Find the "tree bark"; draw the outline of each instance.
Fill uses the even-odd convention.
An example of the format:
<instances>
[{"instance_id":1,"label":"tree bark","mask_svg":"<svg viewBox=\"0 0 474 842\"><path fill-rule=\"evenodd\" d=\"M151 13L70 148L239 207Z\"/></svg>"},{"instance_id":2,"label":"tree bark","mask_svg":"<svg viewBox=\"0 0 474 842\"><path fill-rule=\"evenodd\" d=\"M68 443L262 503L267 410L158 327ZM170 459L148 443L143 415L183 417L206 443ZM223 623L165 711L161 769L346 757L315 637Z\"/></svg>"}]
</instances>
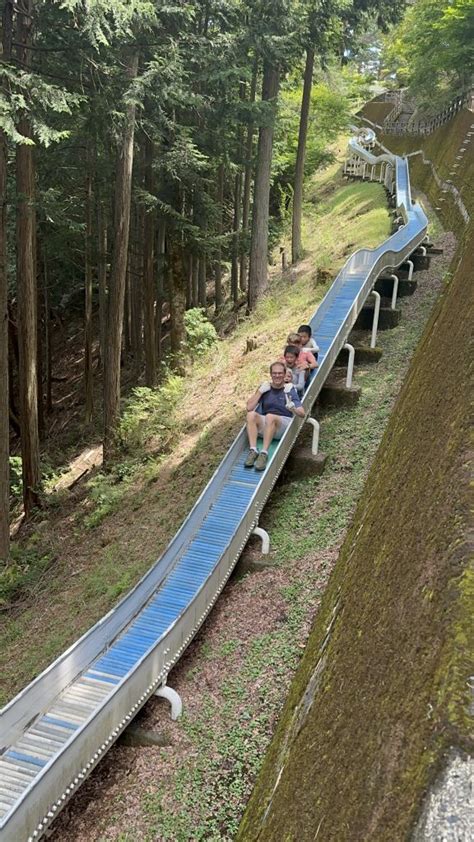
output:
<instances>
[{"instance_id":1,"label":"tree bark","mask_svg":"<svg viewBox=\"0 0 474 842\"><path fill-rule=\"evenodd\" d=\"M100 197L97 206L98 247L98 285L99 307L100 358L102 367L104 367L107 330L107 223L105 205Z\"/></svg>"},{"instance_id":2,"label":"tree bark","mask_svg":"<svg viewBox=\"0 0 474 842\"><path fill-rule=\"evenodd\" d=\"M84 379L85 401L85 424L91 423L93 414L93 372L92 349L92 297L93 293L92 270L92 205L93 201L92 188L91 159L89 149L86 153L85 204L84 206L85 214L85 285L84 308Z\"/></svg>"},{"instance_id":3,"label":"tree bark","mask_svg":"<svg viewBox=\"0 0 474 842\"><path fill-rule=\"evenodd\" d=\"M260 127L259 135L252 221L252 231L248 293L249 309L254 309L259 298L266 288L267 282L269 201L274 126L279 85L279 68L267 60L264 62L262 92L262 101L270 103L270 111L264 125Z\"/></svg>"},{"instance_id":4,"label":"tree bark","mask_svg":"<svg viewBox=\"0 0 474 842\"><path fill-rule=\"evenodd\" d=\"M239 294L239 234L241 214L242 172L237 172L235 176L234 189L233 233L231 255L231 296L234 303L238 302Z\"/></svg>"},{"instance_id":5,"label":"tree bark","mask_svg":"<svg viewBox=\"0 0 474 842\"><path fill-rule=\"evenodd\" d=\"M156 384L156 356L155 333L155 291L154 266L155 210L149 208L144 211L143 275L144 299L144 336L145 358L145 382L147 386L152 387ZM145 189L149 194L153 194L154 187L153 168L153 142L147 137L145 141Z\"/></svg>"},{"instance_id":6,"label":"tree bark","mask_svg":"<svg viewBox=\"0 0 474 842\"><path fill-rule=\"evenodd\" d=\"M52 360L51 337L51 322L49 298L49 281L48 262L47 258L46 247L44 247L42 256L43 262L44 298L44 317L45 321L44 330L45 347L46 369L46 413L49 414L52 412Z\"/></svg>"},{"instance_id":7,"label":"tree bark","mask_svg":"<svg viewBox=\"0 0 474 842\"><path fill-rule=\"evenodd\" d=\"M10 416L14 415L19 420L19 411L18 407L19 399L18 379L19 361L18 327L14 316L13 309L8 303L8 348L9 394ZM15 366L17 371L16 384L17 387L15 391ZM16 431L20 438L19 422Z\"/></svg>"},{"instance_id":8,"label":"tree bark","mask_svg":"<svg viewBox=\"0 0 474 842\"><path fill-rule=\"evenodd\" d=\"M304 173L306 147L313 75L314 63L314 49L307 48L303 92L301 106L298 145L295 172L293 200L292 223L292 263L296 263L303 255L301 231Z\"/></svg>"},{"instance_id":9,"label":"tree bark","mask_svg":"<svg viewBox=\"0 0 474 842\"><path fill-rule=\"evenodd\" d=\"M42 275L42 263L40 255L41 251L41 241L38 241L38 234L35 215L35 222L33 236L33 251L35 263L34 268L36 283L36 303L37 311L36 315L37 323L37 392L38 414L38 433L40 441L43 438L45 429L44 407L43 384L44 379L43 374L43 329L44 291L44 283ZM37 268L41 265L41 271Z\"/></svg>"},{"instance_id":10,"label":"tree bark","mask_svg":"<svg viewBox=\"0 0 474 842\"><path fill-rule=\"evenodd\" d=\"M161 219L158 226L157 239L157 284L156 299L155 322L155 334L156 356L158 364L162 357L161 345L162 335L162 315L164 299L164 283L166 259L165 251L166 241L166 223Z\"/></svg>"},{"instance_id":11,"label":"tree bark","mask_svg":"<svg viewBox=\"0 0 474 842\"><path fill-rule=\"evenodd\" d=\"M135 101L129 101L126 106L124 127L120 152L118 157L115 188L114 243L110 279L108 317L108 335L106 361L104 376L104 464L108 466L114 454L115 435L119 417L120 399L120 373L122 334L129 233L135 120ZM132 82L138 74L138 52L134 49L126 59L126 78Z\"/></svg>"},{"instance_id":12,"label":"tree bark","mask_svg":"<svg viewBox=\"0 0 474 842\"><path fill-rule=\"evenodd\" d=\"M253 122L248 125L245 149L245 162L243 186L242 213L242 248L240 260L240 289L246 292L248 283L248 246L247 242L249 229L250 209L250 201L253 165L253 144L255 128ZM253 104L255 102L258 71L258 57L256 56L254 61L250 92L249 101Z\"/></svg>"},{"instance_id":13,"label":"tree bark","mask_svg":"<svg viewBox=\"0 0 474 842\"><path fill-rule=\"evenodd\" d=\"M39 505L40 472L38 421L37 359L37 299L34 246L35 212L33 149L31 145L18 144L16 154L17 217L16 223L18 320L19 336L19 379L23 498L25 517L29 516L33 508ZM20 65L28 68L31 64L32 26L32 0L24 0L22 14L18 14L17 28L18 58ZM31 125L25 116L20 119L17 129L26 138L32 137Z\"/></svg>"},{"instance_id":14,"label":"tree bark","mask_svg":"<svg viewBox=\"0 0 474 842\"><path fill-rule=\"evenodd\" d=\"M9 335L8 304L7 249L7 139L5 133L0 129L0 567L8 563L10 555L9 532L9 369L8 339ZM2 18L2 45L3 61L8 62L11 56L12 26L12 15L13 5L12 0L5 0Z\"/></svg>"},{"instance_id":15,"label":"tree bark","mask_svg":"<svg viewBox=\"0 0 474 842\"><path fill-rule=\"evenodd\" d=\"M143 346L143 288L141 272L142 268L140 250L141 239L140 234L140 210L135 204L131 216L132 222L131 229L130 246L128 256L128 262L130 298L130 322L131 344L135 369L138 373L141 369Z\"/></svg>"},{"instance_id":16,"label":"tree bark","mask_svg":"<svg viewBox=\"0 0 474 842\"><path fill-rule=\"evenodd\" d=\"M184 320L186 297L186 282L182 249L181 244L171 240L171 249L169 273L170 297L171 323L171 341L172 363L173 368L178 374L185 375L184 359L185 331Z\"/></svg>"},{"instance_id":17,"label":"tree bark","mask_svg":"<svg viewBox=\"0 0 474 842\"><path fill-rule=\"evenodd\" d=\"M188 252L186 256L186 277L187 281L186 286L186 310L193 308L192 300L192 296L193 292L192 288L193 282L193 256L191 252Z\"/></svg>"},{"instance_id":18,"label":"tree bark","mask_svg":"<svg viewBox=\"0 0 474 842\"><path fill-rule=\"evenodd\" d=\"M193 268L192 289L193 303L193 307L199 307L199 266L200 260L198 256L194 254L193 259Z\"/></svg>"},{"instance_id":19,"label":"tree bark","mask_svg":"<svg viewBox=\"0 0 474 842\"><path fill-rule=\"evenodd\" d=\"M198 302L200 307L206 309L207 305L207 262L206 257L203 253L199 259L198 282Z\"/></svg>"},{"instance_id":20,"label":"tree bark","mask_svg":"<svg viewBox=\"0 0 474 842\"><path fill-rule=\"evenodd\" d=\"M216 198L218 210L218 219L217 230L218 236L222 236L223 228L223 214L224 192L224 179L225 171L224 164L220 163L218 168L217 177L217 185ZM222 287L222 275L221 252L220 244L217 251L217 257L215 267L215 311L218 312L221 307L223 302Z\"/></svg>"}]
</instances>

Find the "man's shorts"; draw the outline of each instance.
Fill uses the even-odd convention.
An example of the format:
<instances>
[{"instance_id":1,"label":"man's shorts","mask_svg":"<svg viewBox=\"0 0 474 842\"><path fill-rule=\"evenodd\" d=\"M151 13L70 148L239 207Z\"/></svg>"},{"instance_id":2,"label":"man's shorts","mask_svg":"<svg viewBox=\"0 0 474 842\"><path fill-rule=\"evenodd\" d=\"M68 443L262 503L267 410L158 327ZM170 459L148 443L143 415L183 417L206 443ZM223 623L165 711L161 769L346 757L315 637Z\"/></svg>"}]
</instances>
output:
<instances>
[{"instance_id":1,"label":"man's shorts","mask_svg":"<svg viewBox=\"0 0 474 842\"><path fill-rule=\"evenodd\" d=\"M283 435L283 434L293 419L289 417L284 416L280 416L279 419L280 423L278 428L274 434L273 439L278 441ZM266 420L266 416L261 416L264 424ZM262 431L259 431L259 434L263 436L263 428Z\"/></svg>"}]
</instances>

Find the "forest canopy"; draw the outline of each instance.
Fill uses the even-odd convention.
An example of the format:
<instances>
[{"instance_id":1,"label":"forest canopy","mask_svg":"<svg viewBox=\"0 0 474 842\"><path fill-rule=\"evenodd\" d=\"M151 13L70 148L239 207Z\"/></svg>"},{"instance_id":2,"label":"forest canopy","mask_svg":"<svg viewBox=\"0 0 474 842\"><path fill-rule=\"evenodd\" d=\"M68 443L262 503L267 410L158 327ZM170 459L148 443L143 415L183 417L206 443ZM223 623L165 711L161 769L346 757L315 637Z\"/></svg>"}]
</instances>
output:
<instances>
[{"instance_id":1,"label":"forest canopy","mask_svg":"<svg viewBox=\"0 0 474 842\"><path fill-rule=\"evenodd\" d=\"M402 20L386 40L385 58L388 68L395 72L398 82L403 86L408 86L410 93L428 111L432 111L461 93L470 89L473 83L474 63L474 0L417 0L407 10Z\"/></svg>"}]
</instances>

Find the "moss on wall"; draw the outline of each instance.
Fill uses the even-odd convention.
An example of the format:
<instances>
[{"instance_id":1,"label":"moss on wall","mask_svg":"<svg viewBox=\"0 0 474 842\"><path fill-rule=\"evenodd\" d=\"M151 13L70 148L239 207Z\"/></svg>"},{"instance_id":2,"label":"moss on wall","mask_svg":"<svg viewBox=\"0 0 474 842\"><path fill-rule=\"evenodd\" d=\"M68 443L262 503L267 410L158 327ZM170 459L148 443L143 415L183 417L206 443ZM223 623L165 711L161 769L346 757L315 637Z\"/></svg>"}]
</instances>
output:
<instances>
[{"instance_id":1,"label":"moss on wall","mask_svg":"<svg viewBox=\"0 0 474 842\"><path fill-rule=\"evenodd\" d=\"M414 359L339 558L265 762L239 831L238 840L297 840L389 842L406 839L420 811L422 797L451 745L468 747L467 686L470 646L469 601L472 609L473 576L467 565L468 480L467 476L469 375L472 352L467 341L474 308L472 276L474 253L471 239L466 237L458 263L431 318ZM438 166L445 160L445 150L439 149Z\"/></svg>"}]
</instances>

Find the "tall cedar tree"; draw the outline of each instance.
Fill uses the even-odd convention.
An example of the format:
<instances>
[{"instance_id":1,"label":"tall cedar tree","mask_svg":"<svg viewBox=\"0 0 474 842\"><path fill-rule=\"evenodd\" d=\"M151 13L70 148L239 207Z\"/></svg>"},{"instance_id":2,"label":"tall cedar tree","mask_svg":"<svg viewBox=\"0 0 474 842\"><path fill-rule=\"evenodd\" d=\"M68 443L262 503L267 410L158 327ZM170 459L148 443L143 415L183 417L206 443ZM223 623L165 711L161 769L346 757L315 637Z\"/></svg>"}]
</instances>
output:
<instances>
[{"instance_id":1,"label":"tall cedar tree","mask_svg":"<svg viewBox=\"0 0 474 842\"><path fill-rule=\"evenodd\" d=\"M121 371L121 351L129 233L135 122L135 100L129 96L125 109L121 146L118 155L115 189L114 242L110 277L108 305L106 363L104 375L104 464L108 466L114 454L116 430L119 418ZM138 50L131 49L125 59L126 77L129 83L136 79L138 71Z\"/></svg>"},{"instance_id":2,"label":"tall cedar tree","mask_svg":"<svg viewBox=\"0 0 474 842\"><path fill-rule=\"evenodd\" d=\"M264 125L260 126L259 135L254 192L248 290L248 299L249 309L254 309L259 298L266 288L267 284L269 207L270 183L273 144L274 125L280 78L280 70L275 60L265 60L263 68L262 101L268 104L267 119Z\"/></svg>"},{"instance_id":3,"label":"tall cedar tree","mask_svg":"<svg viewBox=\"0 0 474 842\"><path fill-rule=\"evenodd\" d=\"M6 133L0 128L0 567L8 562L10 553L9 538L9 368L8 345L8 285L7 262L7 238L6 234L7 218L7 173L8 151ZM13 19L13 0L5 0L2 18L2 43L3 61L8 62L11 56L11 50Z\"/></svg>"},{"instance_id":4,"label":"tall cedar tree","mask_svg":"<svg viewBox=\"0 0 474 842\"><path fill-rule=\"evenodd\" d=\"M33 147L30 143L18 143L16 157L17 221L16 228L18 320L19 342L19 378L23 501L26 518L31 513L32 509L40 504L40 471L38 417L37 342L37 300L35 238L36 215L35 210L35 183ZM33 17L33 0L25 0L21 8L17 8L17 61L24 68L31 68ZM25 138L32 140L32 129L28 114L24 112L18 124L18 132Z\"/></svg>"},{"instance_id":5,"label":"tall cedar tree","mask_svg":"<svg viewBox=\"0 0 474 842\"><path fill-rule=\"evenodd\" d=\"M303 190L305 159L306 145L308 128L315 53L313 47L308 47L306 51L306 57L300 118L299 131L294 183L292 215L292 262L295 263L301 258L303 251L301 234L302 216Z\"/></svg>"}]
</instances>

